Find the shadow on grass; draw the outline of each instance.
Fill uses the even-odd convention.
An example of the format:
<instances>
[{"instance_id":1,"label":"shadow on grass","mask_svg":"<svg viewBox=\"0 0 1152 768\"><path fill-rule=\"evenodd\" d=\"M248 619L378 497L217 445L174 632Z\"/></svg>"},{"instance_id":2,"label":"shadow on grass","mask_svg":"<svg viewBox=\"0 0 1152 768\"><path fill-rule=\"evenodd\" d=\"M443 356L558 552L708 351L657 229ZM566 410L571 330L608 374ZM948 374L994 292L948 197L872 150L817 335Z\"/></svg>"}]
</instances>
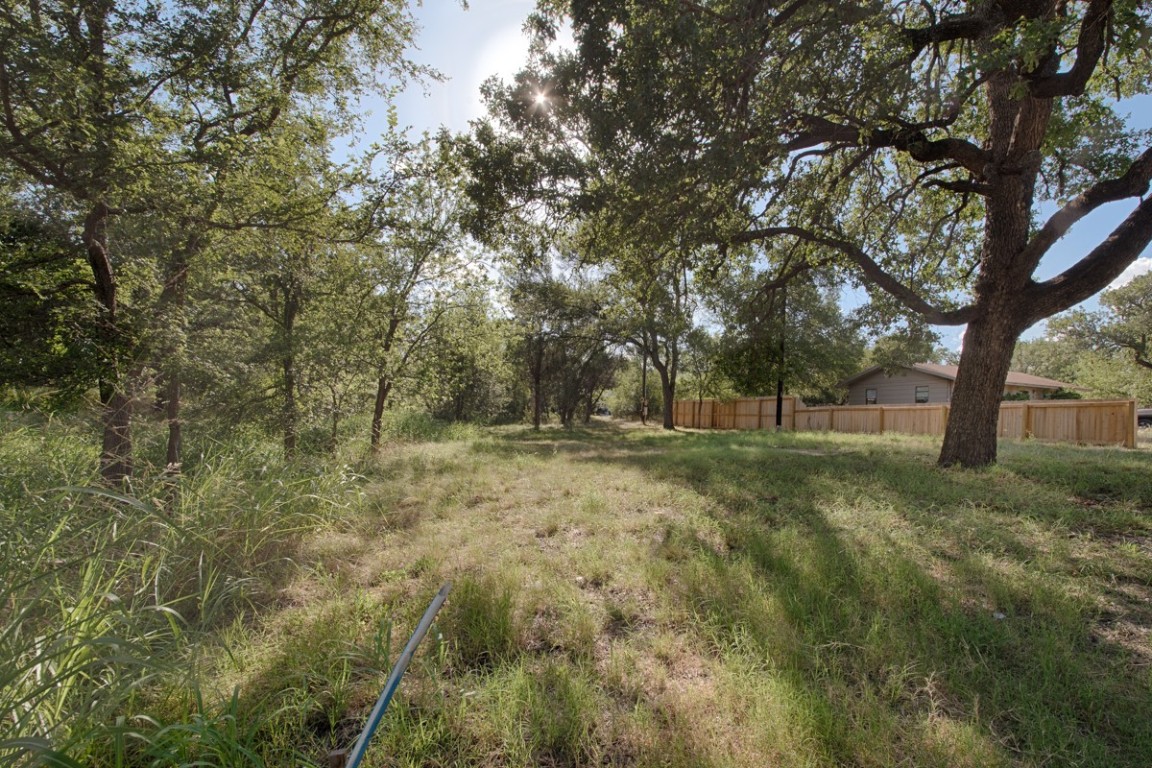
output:
<instances>
[{"instance_id":1,"label":"shadow on grass","mask_svg":"<svg viewBox=\"0 0 1152 768\"><path fill-rule=\"evenodd\" d=\"M653 567L665 599L724 657L738 658L795 687L797 719L813 737L815 755L834 764L1046 764L1088 766L1145 766L1152 747L1146 716L1152 709L1147 640L1152 621L1152 538L1152 455L1019 444L1004 449L1000 466L983 472L937 470L930 442L802 435L676 433L672 435L599 430L551 435L510 434L476 447L499 456L562 451L577 460L636 467L655 480L688 488L709 499L726 541L721 549L699 538L689 522L670 528Z\"/></svg>"}]
</instances>

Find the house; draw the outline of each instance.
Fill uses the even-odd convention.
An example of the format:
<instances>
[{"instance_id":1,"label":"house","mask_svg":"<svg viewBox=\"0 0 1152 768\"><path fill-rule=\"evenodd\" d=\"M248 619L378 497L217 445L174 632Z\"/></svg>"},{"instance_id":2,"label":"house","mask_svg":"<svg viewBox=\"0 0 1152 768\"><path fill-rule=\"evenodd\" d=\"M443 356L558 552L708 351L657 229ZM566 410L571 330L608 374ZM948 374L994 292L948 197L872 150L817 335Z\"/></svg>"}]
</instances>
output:
<instances>
[{"instance_id":1,"label":"house","mask_svg":"<svg viewBox=\"0 0 1152 768\"><path fill-rule=\"evenodd\" d=\"M893 375L886 374L881 366L874 366L839 383L849 388L848 405L872 405L937 404L950 402L958 366L918 363L901 369ZM1004 394L1027 393L1030 399L1042 399L1046 394L1062 389L1073 389L1072 385L1046 378L1015 372L1008 372Z\"/></svg>"}]
</instances>

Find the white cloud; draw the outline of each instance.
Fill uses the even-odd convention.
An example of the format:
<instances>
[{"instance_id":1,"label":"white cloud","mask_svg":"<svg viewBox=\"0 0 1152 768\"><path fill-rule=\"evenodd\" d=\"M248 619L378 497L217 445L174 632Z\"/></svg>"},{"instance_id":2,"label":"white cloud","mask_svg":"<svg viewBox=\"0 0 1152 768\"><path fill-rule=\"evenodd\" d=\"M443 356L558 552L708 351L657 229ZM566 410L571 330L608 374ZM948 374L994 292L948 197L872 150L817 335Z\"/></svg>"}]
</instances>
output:
<instances>
[{"instance_id":1,"label":"white cloud","mask_svg":"<svg viewBox=\"0 0 1152 768\"><path fill-rule=\"evenodd\" d=\"M1134 262L1114 281L1108 287L1108 289L1113 289L1121 287L1127 284L1137 277L1152 271L1152 258L1148 257L1144 257L1138 259Z\"/></svg>"}]
</instances>

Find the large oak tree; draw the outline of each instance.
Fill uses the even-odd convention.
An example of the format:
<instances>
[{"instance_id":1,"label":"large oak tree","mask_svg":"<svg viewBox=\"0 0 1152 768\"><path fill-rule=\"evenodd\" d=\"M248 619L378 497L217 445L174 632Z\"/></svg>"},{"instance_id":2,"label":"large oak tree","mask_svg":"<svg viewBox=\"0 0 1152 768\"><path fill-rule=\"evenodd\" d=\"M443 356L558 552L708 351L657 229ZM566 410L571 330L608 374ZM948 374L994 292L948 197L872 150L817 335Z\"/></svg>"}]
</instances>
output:
<instances>
[{"instance_id":1,"label":"large oak tree","mask_svg":"<svg viewBox=\"0 0 1152 768\"><path fill-rule=\"evenodd\" d=\"M968 325L948 427L939 459L942 465L982 466L995 461L998 408L1015 341L1028 326L1089 298L1116 278L1152 240L1152 200L1145 197L1152 174L1152 145L1126 123L1117 100L1149 91L1148 7L1129 1L838 2L739 0L657 3L635 0L584 0L544 4L536 26L547 37L563 15L570 19L578 49L570 55L545 56L537 80L573 118L568 125L583 132L601 175L626 175L633 190L654 178L638 207L697 218L697 230L727 242L788 238L818 246L812 266L834 264L850 269L861 284L935 325ZM1048 280L1036 278L1042 260L1070 228L1098 207L1129 200L1127 217L1070 267ZM715 214L719 207L745 214L739 230Z\"/></svg>"}]
</instances>

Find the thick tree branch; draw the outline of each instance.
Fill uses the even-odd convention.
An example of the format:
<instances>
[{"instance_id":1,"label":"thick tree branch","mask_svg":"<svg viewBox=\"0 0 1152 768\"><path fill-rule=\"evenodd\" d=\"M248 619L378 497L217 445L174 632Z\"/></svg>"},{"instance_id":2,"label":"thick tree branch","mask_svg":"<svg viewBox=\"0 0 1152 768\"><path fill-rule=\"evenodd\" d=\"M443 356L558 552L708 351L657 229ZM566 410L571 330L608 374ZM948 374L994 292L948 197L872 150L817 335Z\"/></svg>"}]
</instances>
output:
<instances>
[{"instance_id":1,"label":"thick tree branch","mask_svg":"<svg viewBox=\"0 0 1152 768\"><path fill-rule=\"evenodd\" d=\"M842 253L855 263L869 280L899 301L909 309L921 315L930 323L940 325L960 325L968 322L976 315L972 306L951 310L943 310L932 305L912 289L890 274L860 248L851 242L820 234L798 227L769 227L749 231L732 238L733 243L744 243L781 236L791 236L816 244L832 248Z\"/></svg>"},{"instance_id":2,"label":"thick tree branch","mask_svg":"<svg viewBox=\"0 0 1152 768\"><path fill-rule=\"evenodd\" d=\"M934 180L927 182L926 186L930 187L934 187L961 194L973 194L986 197L991 194L992 186L969 180Z\"/></svg>"},{"instance_id":3,"label":"thick tree branch","mask_svg":"<svg viewBox=\"0 0 1152 768\"><path fill-rule=\"evenodd\" d=\"M798 151L833 142L863 147L878 148L892 148L906 153L913 159L920 162L954 161L978 178L992 159L988 152L971 142L958 138L929 139L925 133L916 126L906 129L893 130L883 129L866 132L852 126L839 124L822 117L814 116L801 117L801 127L785 145L787 152Z\"/></svg>"},{"instance_id":4,"label":"thick tree branch","mask_svg":"<svg viewBox=\"0 0 1152 768\"><path fill-rule=\"evenodd\" d=\"M1105 50L1108 30L1112 16L1112 0L1091 0L1082 20L1076 47L1076 59L1070 71L1035 78L1028 84L1031 95L1038 98L1055 98L1082 95Z\"/></svg>"},{"instance_id":5,"label":"thick tree branch","mask_svg":"<svg viewBox=\"0 0 1152 768\"><path fill-rule=\"evenodd\" d=\"M1077 222L1102 205L1131 197L1141 197L1147 193L1152 179L1152 146L1134 162L1123 176L1099 182L1078 196L1050 217L1041 230L1034 235L1022 255L1031 265L1038 264L1043 255Z\"/></svg>"},{"instance_id":6,"label":"thick tree branch","mask_svg":"<svg viewBox=\"0 0 1152 768\"><path fill-rule=\"evenodd\" d=\"M989 20L983 15L971 13L949 16L928 27L904 29L903 33L912 48L913 59L917 56L929 45L960 40L976 40L991 28Z\"/></svg>"},{"instance_id":7,"label":"thick tree branch","mask_svg":"<svg viewBox=\"0 0 1152 768\"><path fill-rule=\"evenodd\" d=\"M1030 323L1038 321L1087 299L1106 287L1137 259L1152 240L1152 197L1144 199L1136 209L1099 245L1086 256L1063 273L1043 283L1032 283L1022 297L1022 303L1032 308Z\"/></svg>"}]
</instances>

